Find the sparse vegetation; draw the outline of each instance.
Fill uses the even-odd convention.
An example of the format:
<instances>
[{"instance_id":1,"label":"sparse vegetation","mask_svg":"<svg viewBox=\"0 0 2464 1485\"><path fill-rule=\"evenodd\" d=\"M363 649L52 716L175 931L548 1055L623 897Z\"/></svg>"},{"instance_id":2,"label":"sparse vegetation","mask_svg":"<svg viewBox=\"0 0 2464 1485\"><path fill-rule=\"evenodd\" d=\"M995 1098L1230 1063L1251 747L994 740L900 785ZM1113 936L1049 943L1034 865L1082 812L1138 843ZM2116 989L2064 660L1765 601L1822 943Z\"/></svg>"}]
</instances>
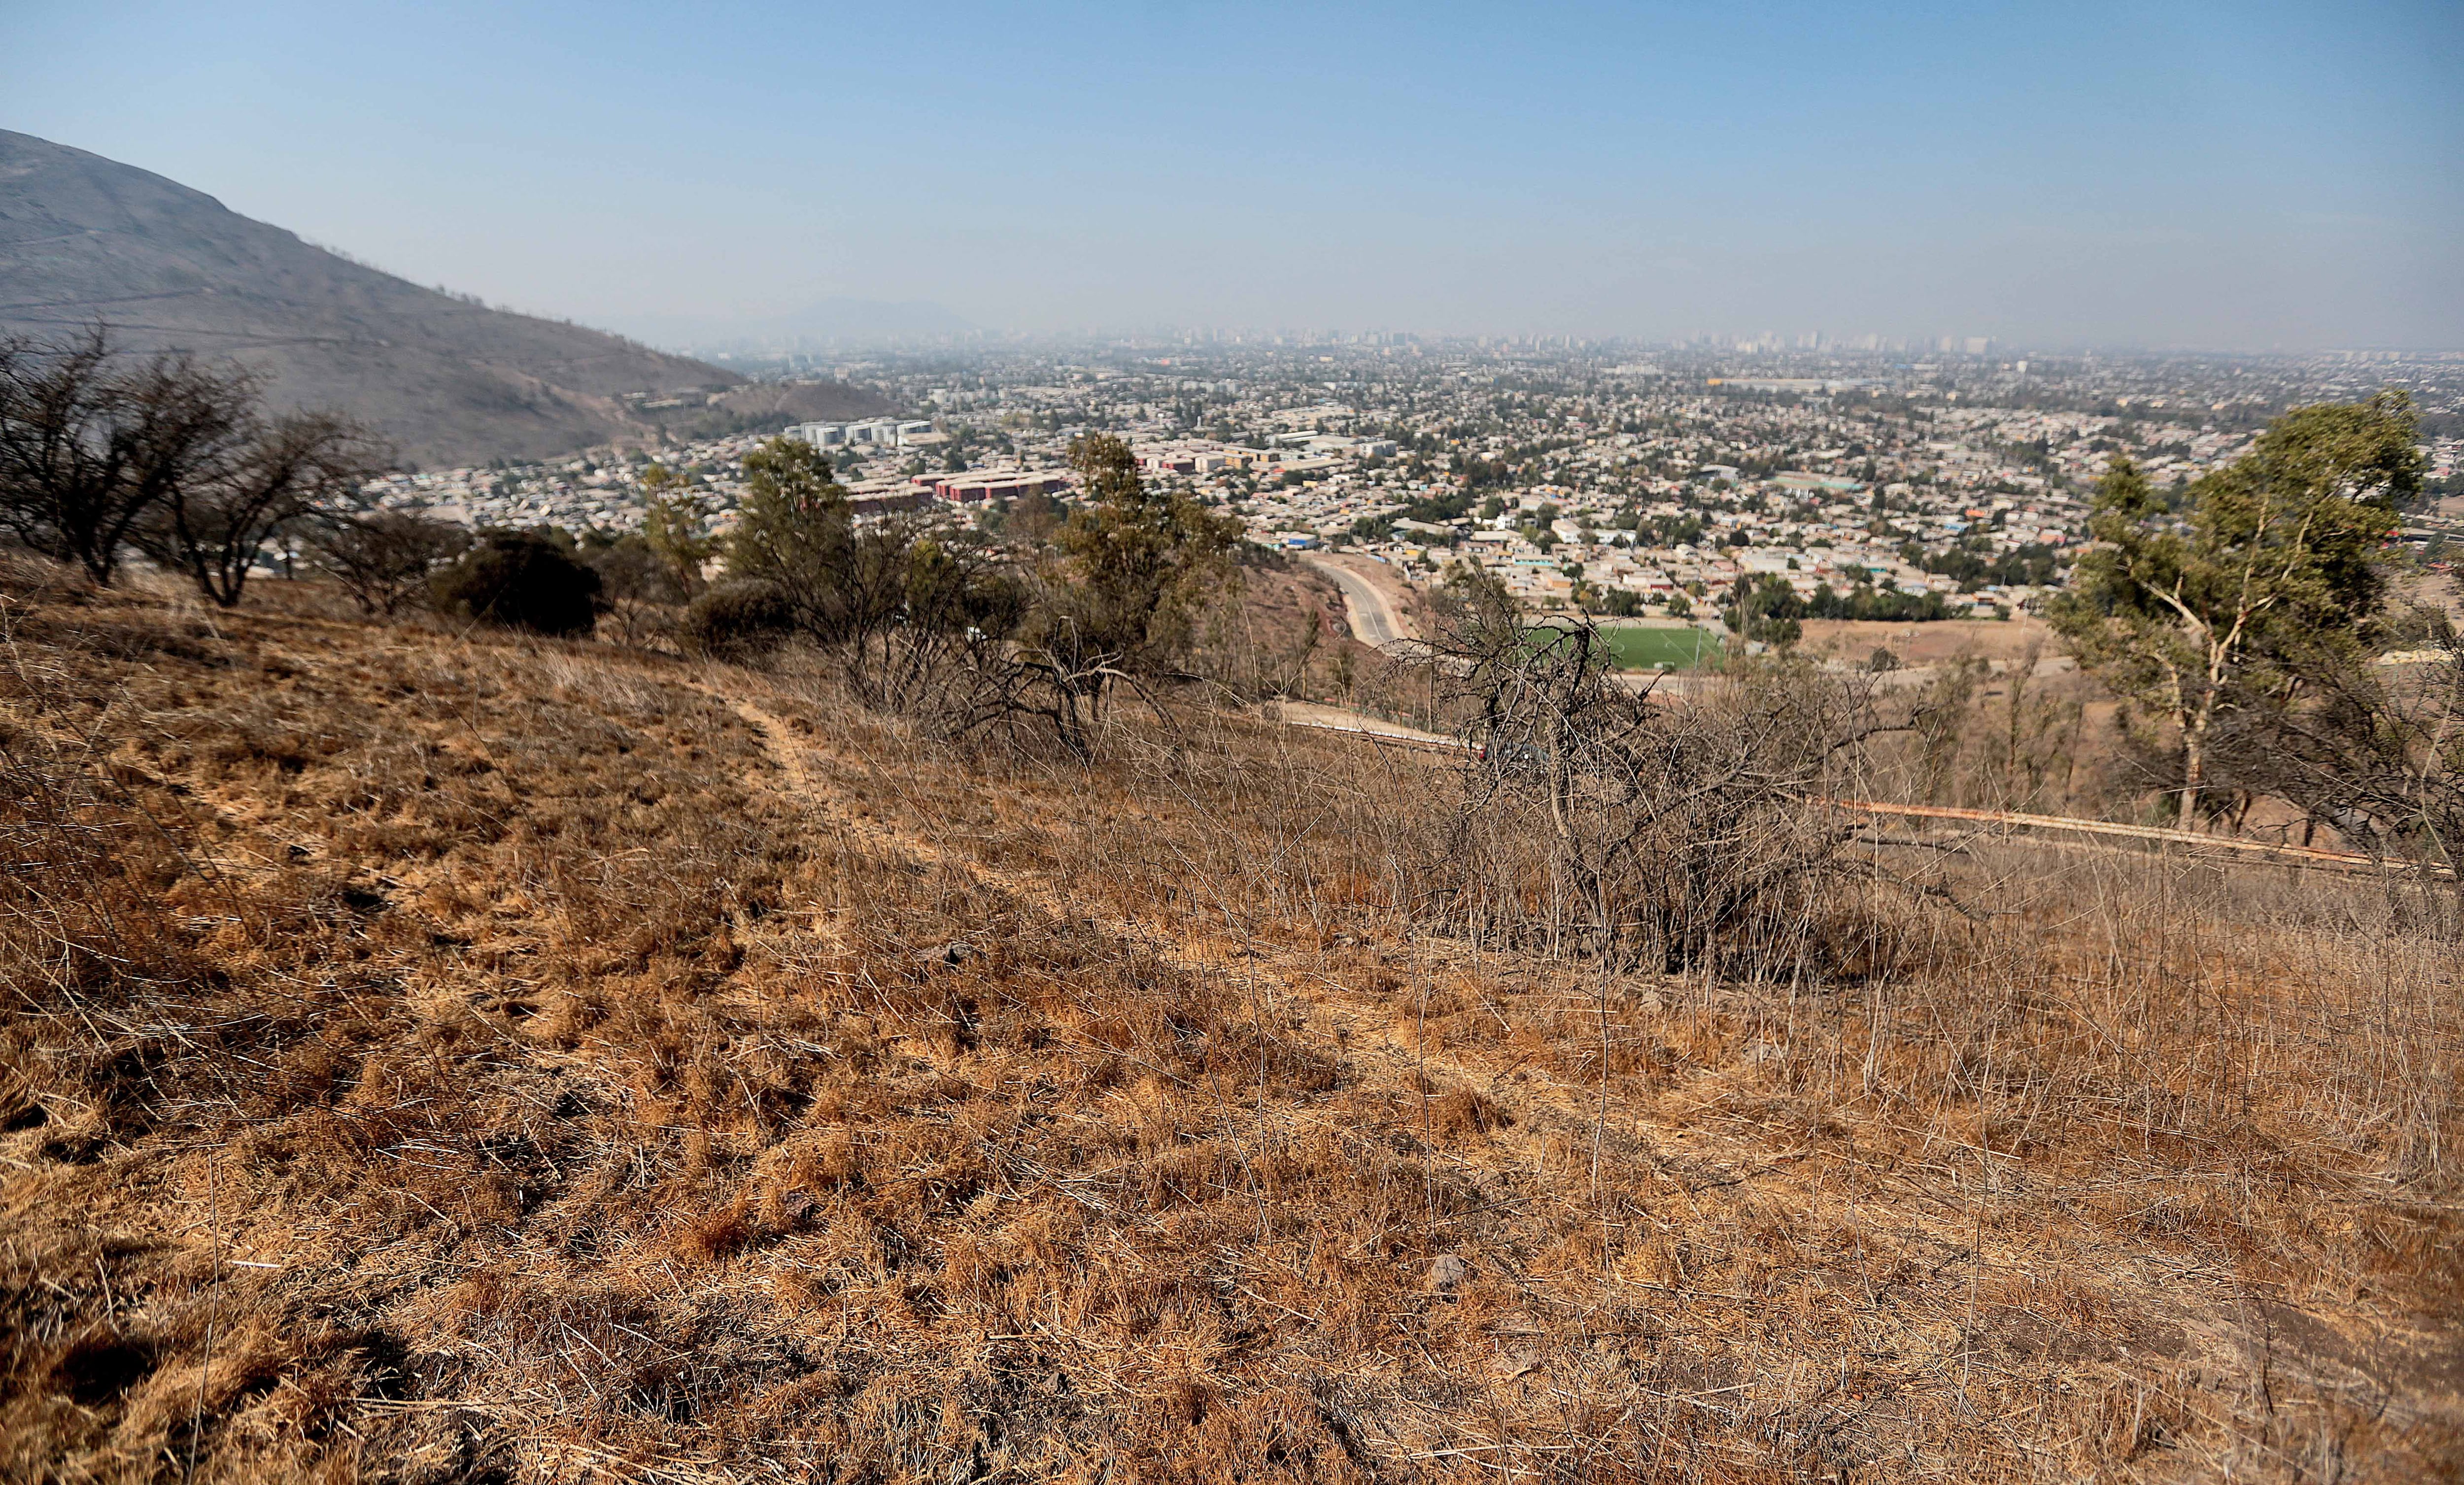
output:
<instances>
[{"instance_id":1,"label":"sparse vegetation","mask_svg":"<svg viewBox=\"0 0 2464 1485\"><path fill-rule=\"evenodd\" d=\"M2453 660L2453 631L2374 601L2315 650L2267 629L2236 672L2298 680L2219 708L2211 774L2383 853L2382 870L2336 874L2155 851L1888 832L1844 801L2129 813L2148 793L2109 700L2035 648L1919 654L1947 624L1825 662L1803 651L1628 686L1609 629L1530 618L1477 570L1453 568L1424 648L1401 661L1349 644L1293 563L1238 550L1216 515L1144 485L1117 441L1086 442L1075 507L1015 511L979 543L896 514L860 519L818 450L773 444L709 589L698 508L672 503L667 535L492 533L458 557L436 529L367 512L309 527L319 581L259 582L229 609L196 603L173 572L0 553L0 1467L11 1478L842 1480L2427 1478L2459 1470L2464 1012L2453 972L2464 914L2439 865L2456 821L2455 666L2367 663L2399 641ZM1246 705L1334 693L1420 729L1385 740L1274 725Z\"/></svg>"},{"instance_id":2,"label":"sparse vegetation","mask_svg":"<svg viewBox=\"0 0 2464 1485\"><path fill-rule=\"evenodd\" d=\"M33 564L11 570L0 742L0 968L16 999L0 1039L0 1154L10 1162L0 1258L0 1433L12 1476L286 1478L319 1472L408 1477L1324 1479L1923 1477L2428 1478L2454 1470L2459 1025L2446 886L1969 841L1915 883L1992 906L1971 917L1907 888L1904 857L1829 833L1819 894L1774 880L1742 929L1683 914L1608 954L1583 923L1640 923L1669 846L1602 853L1635 813L1707 789L1789 835L1819 828L1782 800L1826 775L1787 763L1864 725L1773 719L1809 670L1719 700L1584 709L1586 670L1515 677L1529 648L1499 652L1501 747L1468 762L1191 707L1111 712L1090 755L1001 731L946 746L852 698L837 666L786 660L765 672L495 628L369 623L310 584L271 584L211 625L140 581L98 592ZM1669 752L1683 767L1619 802L1588 797L1604 766ZM1718 863L1718 812L1670 841ZM1749 953L1662 953L1687 932ZM1581 805L1570 843L1550 799Z\"/></svg>"},{"instance_id":3,"label":"sparse vegetation","mask_svg":"<svg viewBox=\"0 0 2464 1485\"><path fill-rule=\"evenodd\" d=\"M337 508L385 464L385 456L368 436L340 417L321 413L271 413L259 406L257 381L243 370L204 365L185 355L165 354L131 362L99 326L74 342L0 339L0 523L33 550L79 566L98 584L112 581L131 545L192 580L203 597L223 608L236 605L261 555L278 531L321 509Z\"/></svg>"}]
</instances>

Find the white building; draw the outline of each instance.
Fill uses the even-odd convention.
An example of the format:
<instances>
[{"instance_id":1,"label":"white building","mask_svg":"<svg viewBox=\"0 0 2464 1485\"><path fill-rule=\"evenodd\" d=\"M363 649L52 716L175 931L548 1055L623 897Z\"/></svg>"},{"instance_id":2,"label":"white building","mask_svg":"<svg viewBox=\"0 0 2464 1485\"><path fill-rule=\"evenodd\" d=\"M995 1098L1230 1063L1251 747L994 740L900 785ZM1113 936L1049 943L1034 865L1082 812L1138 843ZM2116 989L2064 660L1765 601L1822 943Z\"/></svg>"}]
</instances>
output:
<instances>
[{"instance_id":1,"label":"white building","mask_svg":"<svg viewBox=\"0 0 2464 1485\"><path fill-rule=\"evenodd\" d=\"M788 426L782 436L801 440L823 449L865 443L880 447L904 447L935 430L930 420L903 420L881 418L846 423L810 422Z\"/></svg>"}]
</instances>

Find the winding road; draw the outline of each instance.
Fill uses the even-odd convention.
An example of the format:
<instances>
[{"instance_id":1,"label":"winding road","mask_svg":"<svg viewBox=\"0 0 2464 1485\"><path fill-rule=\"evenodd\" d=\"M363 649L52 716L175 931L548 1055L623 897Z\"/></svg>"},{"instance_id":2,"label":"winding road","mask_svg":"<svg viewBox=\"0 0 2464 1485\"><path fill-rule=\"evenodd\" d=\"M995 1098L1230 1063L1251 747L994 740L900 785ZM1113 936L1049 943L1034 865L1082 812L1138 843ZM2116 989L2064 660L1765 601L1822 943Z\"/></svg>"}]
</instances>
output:
<instances>
[{"instance_id":1,"label":"winding road","mask_svg":"<svg viewBox=\"0 0 2464 1485\"><path fill-rule=\"evenodd\" d=\"M1362 643L1380 648L1392 643L1413 637L1408 625L1382 592L1365 577L1332 561L1311 557L1303 558L1309 565L1331 579L1343 595L1353 637Z\"/></svg>"}]
</instances>

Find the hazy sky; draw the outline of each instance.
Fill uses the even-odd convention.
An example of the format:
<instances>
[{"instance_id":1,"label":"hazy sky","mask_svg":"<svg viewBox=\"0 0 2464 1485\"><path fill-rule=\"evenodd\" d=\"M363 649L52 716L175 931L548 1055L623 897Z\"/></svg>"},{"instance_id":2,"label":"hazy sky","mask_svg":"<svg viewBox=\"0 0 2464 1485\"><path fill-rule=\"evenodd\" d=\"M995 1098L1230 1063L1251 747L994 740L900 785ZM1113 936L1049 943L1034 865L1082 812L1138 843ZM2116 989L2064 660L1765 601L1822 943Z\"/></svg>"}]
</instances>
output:
<instances>
[{"instance_id":1,"label":"hazy sky","mask_svg":"<svg viewBox=\"0 0 2464 1485\"><path fill-rule=\"evenodd\" d=\"M1903 5L1243 5L348 4L0 0L0 123L154 170L408 277L591 323L645 330L791 311L826 296L935 301L981 326L1037 329L1180 325L1662 335L1695 330L1987 335L2035 344L2464 346L2464 3Z\"/></svg>"}]
</instances>

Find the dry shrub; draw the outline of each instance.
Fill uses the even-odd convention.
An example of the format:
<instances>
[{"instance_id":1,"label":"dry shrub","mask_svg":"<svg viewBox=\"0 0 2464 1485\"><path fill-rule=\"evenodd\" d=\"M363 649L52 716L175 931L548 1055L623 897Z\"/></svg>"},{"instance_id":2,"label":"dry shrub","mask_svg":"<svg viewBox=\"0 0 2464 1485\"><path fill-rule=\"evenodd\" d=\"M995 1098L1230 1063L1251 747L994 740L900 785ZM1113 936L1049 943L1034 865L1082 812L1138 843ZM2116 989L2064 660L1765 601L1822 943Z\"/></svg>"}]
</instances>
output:
<instances>
[{"instance_id":1,"label":"dry shrub","mask_svg":"<svg viewBox=\"0 0 2464 1485\"><path fill-rule=\"evenodd\" d=\"M219 631L124 595L30 615L8 757L57 758L11 784L18 852L64 820L56 872L9 878L11 988L67 940L92 945L85 974L11 1010L0 1091L57 1123L1 1130L0 1434L11 1476L916 1479L2124 1477L2432 1477L2455 1463L2436 1343L2454 1326L2457 1006L2447 958L2371 888L2120 856L1980 846L1942 867L1981 923L1876 883L1872 857L1834 842L1822 892L1777 886L1729 932L1769 957L1687 959L1599 955L1566 871L1527 803L1473 873L1438 859L1462 796L1454 760L1205 712L1114 720L1092 763L1047 747L944 749L810 681L493 635L452 636L289 612L279 584ZM1785 757L1767 723L1725 756ZM1669 728L1725 727L1714 697Z\"/></svg>"},{"instance_id":2,"label":"dry shrub","mask_svg":"<svg viewBox=\"0 0 2464 1485\"><path fill-rule=\"evenodd\" d=\"M1445 912L1482 934L1558 951L1574 949L1675 972L1696 969L1773 978L1839 969L1842 944L1874 942L1853 909L1861 896L1841 886L1857 870L1842 854L1840 823L1813 804L1852 775L1860 744L1880 729L1858 684L1795 666L1737 671L1678 703L1629 694L1608 684L1590 656L1536 657L1484 706L1483 753L1466 771L1438 879L1450 888Z\"/></svg>"},{"instance_id":3,"label":"dry shrub","mask_svg":"<svg viewBox=\"0 0 2464 1485\"><path fill-rule=\"evenodd\" d=\"M697 596L687 608L679 628L679 637L688 653L738 662L759 660L784 644L794 634L794 611L784 593L774 584L757 580L739 580L720 584Z\"/></svg>"},{"instance_id":4,"label":"dry shrub","mask_svg":"<svg viewBox=\"0 0 2464 1485\"><path fill-rule=\"evenodd\" d=\"M1591 624L1532 627L1485 579L1463 578L1453 587L1447 624L1427 661L1463 728L1471 756L1442 838L1424 847L1433 915L1453 929L1556 954L1580 949L1608 965L1793 978L1845 969L1852 943L1870 954L1879 938L1859 895L1841 886L1856 872L1838 851L1847 834L1817 801L1850 790L1862 772L1869 741L1889 730L1875 707L1871 677L1826 672L1799 662L1737 666L1672 700L1630 688L1610 675L1607 643Z\"/></svg>"}]
</instances>

